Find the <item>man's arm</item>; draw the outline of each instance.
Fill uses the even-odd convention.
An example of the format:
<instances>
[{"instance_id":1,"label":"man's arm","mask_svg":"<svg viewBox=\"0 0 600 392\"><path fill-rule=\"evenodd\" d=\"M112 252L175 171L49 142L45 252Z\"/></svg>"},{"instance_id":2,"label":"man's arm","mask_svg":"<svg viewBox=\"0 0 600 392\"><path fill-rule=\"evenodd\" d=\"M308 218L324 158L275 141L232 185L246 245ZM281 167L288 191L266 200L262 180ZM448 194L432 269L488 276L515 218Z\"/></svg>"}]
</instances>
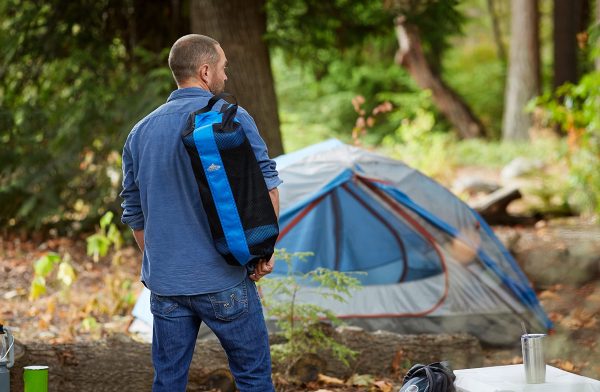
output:
<instances>
[{"instance_id":1,"label":"man's arm","mask_svg":"<svg viewBox=\"0 0 600 392\"><path fill-rule=\"evenodd\" d=\"M279 218L279 193L277 188L274 188L269 191L269 195L271 199L276 216Z\"/></svg>"},{"instance_id":2,"label":"man's arm","mask_svg":"<svg viewBox=\"0 0 600 392\"><path fill-rule=\"evenodd\" d=\"M272 272L274 267L274 254L270 260L260 260L256 265L254 272L249 278L254 281L259 281L263 277L268 274ZM269 195L271 199L276 216L279 218L279 193L277 188L274 188L269 191Z\"/></svg>"},{"instance_id":3,"label":"man's arm","mask_svg":"<svg viewBox=\"0 0 600 392\"><path fill-rule=\"evenodd\" d=\"M135 240L139 248L143 253L144 249L144 230L134 230L136 229L132 230L134 237Z\"/></svg>"},{"instance_id":4,"label":"man's arm","mask_svg":"<svg viewBox=\"0 0 600 392\"><path fill-rule=\"evenodd\" d=\"M143 211L141 206L140 193L135 180L133 157L130 150L129 145L131 138L131 133L123 149L122 162L123 177L122 188L120 195L123 200L122 205L123 211L121 221L132 228L136 241L142 250L144 246L143 237L143 233L145 222ZM139 239L141 237L141 243ZM140 232L140 234L135 232Z\"/></svg>"}]
</instances>

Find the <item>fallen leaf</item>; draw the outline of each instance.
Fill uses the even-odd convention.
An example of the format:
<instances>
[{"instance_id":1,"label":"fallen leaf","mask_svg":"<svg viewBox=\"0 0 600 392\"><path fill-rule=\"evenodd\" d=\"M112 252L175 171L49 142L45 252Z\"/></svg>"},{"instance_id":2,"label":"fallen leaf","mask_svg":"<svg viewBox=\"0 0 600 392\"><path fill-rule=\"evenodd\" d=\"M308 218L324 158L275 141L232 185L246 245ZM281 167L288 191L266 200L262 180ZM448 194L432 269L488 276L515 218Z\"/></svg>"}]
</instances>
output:
<instances>
[{"instance_id":1,"label":"fallen leaf","mask_svg":"<svg viewBox=\"0 0 600 392\"><path fill-rule=\"evenodd\" d=\"M571 372L572 371L576 368L575 367L573 363L569 361L564 361L566 362L559 362L559 367L564 370L567 371Z\"/></svg>"},{"instance_id":2,"label":"fallen leaf","mask_svg":"<svg viewBox=\"0 0 600 392\"><path fill-rule=\"evenodd\" d=\"M346 385L355 386L361 386L366 387L370 386L373 382L374 381L374 377L368 374L358 375L360 374L354 374L346 381Z\"/></svg>"},{"instance_id":3,"label":"fallen leaf","mask_svg":"<svg viewBox=\"0 0 600 392\"><path fill-rule=\"evenodd\" d=\"M378 380L380 381L376 381L373 383L380 391L385 392L390 392L393 390L393 386L392 384L388 382L383 380Z\"/></svg>"},{"instance_id":4,"label":"fallen leaf","mask_svg":"<svg viewBox=\"0 0 600 392\"><path fill-rule=\"evenodd\" d=\"M323 384L338 385L344 385L344 381L338 378L327 376L328 375L319 374L318 377L317 381L323 383Z\"/></svg>"},{"instance_id":5,"label":"fallen leaf","mask_svg":"<svg viewBox=\"0 0 600 392\"><path fill-rule=\"evenodd\" d=\"M538 296L539 299L542 300L546 299L553 300L560 300L561 298L558 294L552 291L548 290L543 290Z\"/></svg>"}]
</instances>

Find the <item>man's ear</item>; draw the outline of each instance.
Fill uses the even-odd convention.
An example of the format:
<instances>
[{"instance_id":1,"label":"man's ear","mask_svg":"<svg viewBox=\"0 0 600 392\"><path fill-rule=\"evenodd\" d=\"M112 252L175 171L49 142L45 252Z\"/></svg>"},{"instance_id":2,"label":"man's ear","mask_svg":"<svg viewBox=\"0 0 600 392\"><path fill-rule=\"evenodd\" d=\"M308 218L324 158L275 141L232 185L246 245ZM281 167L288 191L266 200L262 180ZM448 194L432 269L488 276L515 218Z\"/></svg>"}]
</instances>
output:
<instances>
[{"instance_id":1,"label":"man's ear","mask_svg":"<svg viewBox=\"0 0 600 392\"><path fill-rule=\"evenodd\" d=\"M208 64L204 64L200 66L199 71L199 75L200 79L206 83L208 83L209 79L209 66Z\"/></svg>"}]
</instances>

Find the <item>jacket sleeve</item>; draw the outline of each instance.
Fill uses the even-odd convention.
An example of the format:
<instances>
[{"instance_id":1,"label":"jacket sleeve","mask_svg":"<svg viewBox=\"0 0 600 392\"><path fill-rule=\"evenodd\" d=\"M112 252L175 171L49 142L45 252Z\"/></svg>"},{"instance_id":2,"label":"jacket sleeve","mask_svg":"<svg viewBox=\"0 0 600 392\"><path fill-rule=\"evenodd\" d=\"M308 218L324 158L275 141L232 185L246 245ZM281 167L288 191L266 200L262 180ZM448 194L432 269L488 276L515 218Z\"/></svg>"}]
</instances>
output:
<instances>
[{"instance_id":1,"label":"jacket sleeve","mask_svg":"<svg viewBox=\"0 0 600 392\"><path fill-rule=\"evenodd\" d=\"M122 166L123 176L122 189L120 196L123 200L121 205L123 209L121 221L129 226L134 230L143 230L145 222L140 200L140 192L135 180L135 171L133 159L131 152L131 133L124 146L122 158Z\"/></svg>"},{"instance_id":2,"label":"jacket sleeve","mask_svg":"<svg viewBox=\"0 0 600 392\"><path fill-rule=\"evenodd\" d=\"M253 150L260 168L261 168L267 187L270 190L278 187L283 181L278 176L278 172L276 169L276 162L269 158L267 148L265 143L260 135L255 122L251 116L244 109L240 107L237 116L244 130Z\"/></svg>"}]
</instances>

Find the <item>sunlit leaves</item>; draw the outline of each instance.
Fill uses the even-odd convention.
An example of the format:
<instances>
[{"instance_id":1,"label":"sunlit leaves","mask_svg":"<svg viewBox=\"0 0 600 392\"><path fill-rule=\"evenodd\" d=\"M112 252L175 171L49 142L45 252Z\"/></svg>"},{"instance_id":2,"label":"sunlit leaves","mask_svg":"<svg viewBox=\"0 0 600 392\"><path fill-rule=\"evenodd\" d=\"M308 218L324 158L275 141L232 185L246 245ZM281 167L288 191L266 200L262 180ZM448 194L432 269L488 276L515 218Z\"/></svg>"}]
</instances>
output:
<instances>
[{"instance_id":1,"label":"sunlit leaves","mask_svg":"<svg viewBox=\"0 0 600 392\"><path fill-rule=\"evenodd\" d=\"M65 261L59 264L59 268L57 274L57 280L66 287L70 287L72 285L76 278L75 270L73 268L71 264Z\"/></svg>"},{"instance_id":2,"label":"sunlit leaves","mask_svg":"<svg viewBox=\"0 0 600 392\"><path fill-rule=\"evenodd\" d=\"M87 238L87 254L93 257L94 262L99 262L100 257L105 257L112 245L117 250L119 250L122 244L122 236L116 225L112 222L114 215L111 211L109 211L103 215L100 220L100 230Z\"/></svg>"},{"instance_id":3,"label":"sunlit leaves","mask_svg":"<svg viewBox=\"0 0 600 392\"><path fill-rule=\"evenodd\" d=\"M55 264L60 263L61 259L59 255L55 253L48 253L43 256L36 261L34 265L34 270L36 275L45 278L53 269Z\"/></svg>"},{"instance_id":4,"label":"sunlit leaves","mask_svg":"<svg viewBox=\"0 0 600 392\"><path fill-rule=\"evenodd\" d=\"M321 350L331 351L334 356L347 365L356 353L333 338L319 322L325 319L334 325L339 325L340 321L333 312L318 305L299 301L298 296L301 288L318 292L323 297L332 298L337 301L345 302L352 291L360 286L359 280L353 276L342 272L320 268L304 273L295 273L292 267L293 260L304 261L313 254L306 252L289 253L282 249L277 249L275 253L276 260L287 263L287 276L261 281L261 287L264 287L267 293L263 298L268 314L276 318L276 322L287 342L283 344L272 345L272 353L274 360L291 366L290 361L308 353L315 353Z\"/></svg>"},{"instance_id":5,"label":"sunlit leaves","mask_svg":"<svg viewBox=\"0 0 600 392\"><path fill-rule=\"evenodd\" d=\"M47 286L48 282L54 283L58 283L62 290L63 294L67 295L67 291L76 279L76 274L74 269L70 262L70 257L67 253L64 258L53 252L49 252L39 258L34 264L34 276L30 288L30 292L29 299L32 301L47 293Z\"/></svg>"}]
</instances>

